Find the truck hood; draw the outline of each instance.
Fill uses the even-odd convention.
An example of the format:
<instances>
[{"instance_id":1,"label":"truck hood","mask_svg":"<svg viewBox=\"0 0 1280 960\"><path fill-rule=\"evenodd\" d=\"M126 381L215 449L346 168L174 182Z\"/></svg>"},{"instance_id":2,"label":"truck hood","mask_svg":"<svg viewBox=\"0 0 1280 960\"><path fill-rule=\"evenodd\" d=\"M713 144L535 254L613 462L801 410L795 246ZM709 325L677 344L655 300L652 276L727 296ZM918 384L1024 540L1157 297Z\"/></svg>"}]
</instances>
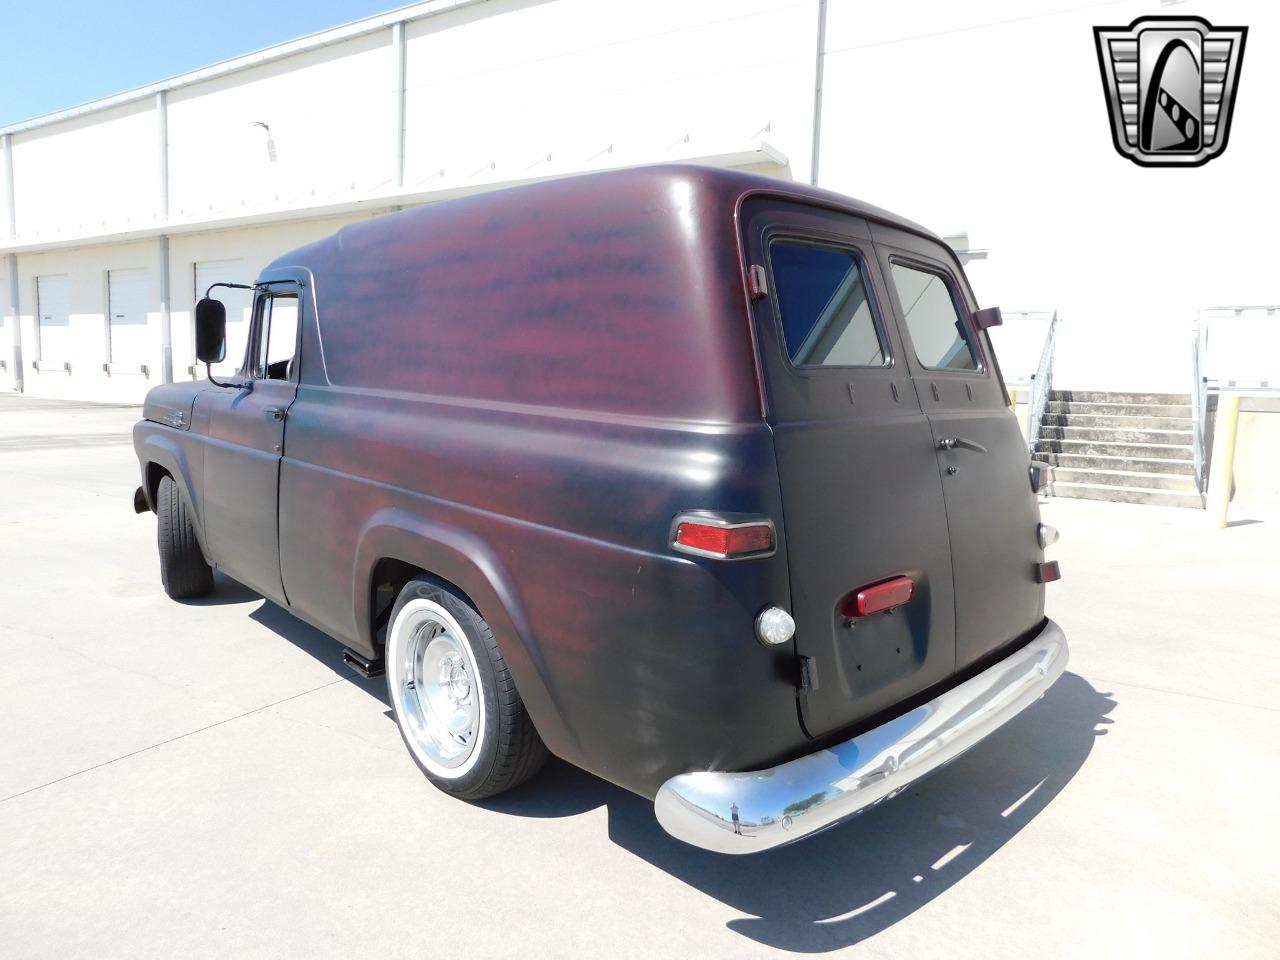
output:
<instances>
[{"instance_id":1,"label":"truck hood","mask_svg":"<svg viewBox=\"0 0 1280 960\"><path fill-rule=\"evenodd\" d=\"M143 417L147 420L184 430L189 429L192 417L192 410L196 396L210 387L206 381L192 381L158 386L149 391L144 402Z\"/></svg>"}]
</instances>

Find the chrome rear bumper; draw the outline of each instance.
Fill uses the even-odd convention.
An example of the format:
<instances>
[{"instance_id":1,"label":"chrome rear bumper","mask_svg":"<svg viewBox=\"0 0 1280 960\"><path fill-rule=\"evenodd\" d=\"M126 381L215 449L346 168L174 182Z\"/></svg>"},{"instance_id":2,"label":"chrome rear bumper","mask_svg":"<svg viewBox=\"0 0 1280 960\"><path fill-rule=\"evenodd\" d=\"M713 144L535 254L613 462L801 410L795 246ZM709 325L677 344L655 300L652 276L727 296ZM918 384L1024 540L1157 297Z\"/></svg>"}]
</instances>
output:
<instances>
[{"instance_id":1,"label":"chrome rear bumper","mask_svg":"<svg viewBox=\"0 0 1280 960\"><path fill-rule=\"evenodd\" d=\"M676 838L705 849L730 854L751 853L790 843L836 824L897 793L912 782L962 754L1040 697L1065 669L1069 652L1064 634L1056 624L1049 620L1037 638L980 674L907 713L846 742L771 768L752 772L689 772L666 781L655 798L655 813L663 828Z\"/></svg>"}]
</instances>

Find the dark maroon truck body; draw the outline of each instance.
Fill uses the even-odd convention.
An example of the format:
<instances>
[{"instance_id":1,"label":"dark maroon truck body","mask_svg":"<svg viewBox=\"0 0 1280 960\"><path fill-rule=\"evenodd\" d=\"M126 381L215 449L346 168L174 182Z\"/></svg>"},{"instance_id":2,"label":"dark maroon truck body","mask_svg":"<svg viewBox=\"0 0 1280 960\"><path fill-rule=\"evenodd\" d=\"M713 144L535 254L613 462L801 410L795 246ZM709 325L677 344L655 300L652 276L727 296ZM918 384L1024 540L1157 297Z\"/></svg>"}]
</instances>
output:
<instances>
[{"instance_id":1,"label":"dark maroon truck body","mask_svg":"<svg viewBox=\"0 0 1280 960\"><path fill-rule=\"evenodd\" d=\"M538 731L553 754L651 798L668 779L689 770L759 770L845 738L959 682L1032 637L1044 624L1036 507L1025 448L959 264L939 239L900 218L836 195L754 176L696 167L652 167L543 183L378 217L282 257L262 274L258 298L287 287L301 295L297 351L287 379L258 381L250 391L198 382L154 389L134 436L151 505L162 473L171 474L193 509L201 545L209 561L371 660L378 657L379 586L418 569L456 585L490 624ZM860 257L887 358L877 367L793 367L781 342L767 245L778 236L848 248ZM979 362L977 370L927 370L908 347L898 294L888 279L895 263L914 264L944 277ZM672 551L672 519L690 509L769 517L777 525L773 555L728 563ZM906 574L917 586L907 606L851 628L839 606L851 589ZM795 640L771 649L755 640L754 618L767 604L793 611ZM971 438L986 451L938 450L940 437ZM753 294L750 266L762 268Z\"/></svg>"}]
</instances>

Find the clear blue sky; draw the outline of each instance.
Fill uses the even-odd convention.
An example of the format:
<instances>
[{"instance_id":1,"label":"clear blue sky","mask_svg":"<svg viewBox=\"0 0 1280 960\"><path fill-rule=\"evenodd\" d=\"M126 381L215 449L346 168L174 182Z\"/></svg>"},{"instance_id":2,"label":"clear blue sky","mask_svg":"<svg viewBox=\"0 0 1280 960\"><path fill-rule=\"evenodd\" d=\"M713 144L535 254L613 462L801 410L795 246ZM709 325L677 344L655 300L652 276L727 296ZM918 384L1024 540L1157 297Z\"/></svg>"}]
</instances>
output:
<instances>
[{"instance_id":1,"label":"clear blue sky","mask_svg":"<svg viewBox=\"0 0 1280 960\"><path fill-rule=\"evenodd\" d=\"M0 126L23 120L133 88L267 46L406 5L410 0L212 0L198 3L183 0L0 0L0 35L4 38L0 59Z\"/></svg>"}]
</instances>

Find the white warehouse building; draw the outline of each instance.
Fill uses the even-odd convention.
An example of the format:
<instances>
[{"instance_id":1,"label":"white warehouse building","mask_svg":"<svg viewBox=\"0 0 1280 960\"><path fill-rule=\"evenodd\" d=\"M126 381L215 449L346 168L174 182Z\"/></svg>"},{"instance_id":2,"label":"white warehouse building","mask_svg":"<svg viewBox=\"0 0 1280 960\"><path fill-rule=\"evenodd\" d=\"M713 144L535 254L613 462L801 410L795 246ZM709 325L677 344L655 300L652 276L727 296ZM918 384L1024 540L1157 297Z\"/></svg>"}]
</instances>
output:
<instances>
[{"instance_id":1,"label":"white warehouse building","mask_svg":"<svg viewBox=\"0 0 1280 960\"><path fill-rule=\"evenodd\" d=\"M1057 379L1079 388L1187 390L1190 327L1205 306L1276 302L1273 229L1280 207L1271 177L1280 142L1264 92L1280 89L1280 59L1259 21L1280 25L1271 4L1226 2L1178 4L1177 11L1254 26L1229 153L1198 170L1141 170L1112 148L1090 28L1166 11L1159 0L1135 0L1063 10L1061 0L984 0L872 4L842 0L663 0L632 4L582 0L429 0L61 112L2 128L0 385L40 396L135 402L154 384L202 376L194 360L192 304L214 280L249 282L274 257L358 219L514 183L621 165L686 160L809 180L823 186L882 205L985 250L969 267L980 300L1007 309L1058 311L1065 323ZM1002 329L1015 373L1038 356L1044 328ZM244 300L224 296L229 305L230 357L237 356L247 329Z\"/></svg>"}]
</instances>

